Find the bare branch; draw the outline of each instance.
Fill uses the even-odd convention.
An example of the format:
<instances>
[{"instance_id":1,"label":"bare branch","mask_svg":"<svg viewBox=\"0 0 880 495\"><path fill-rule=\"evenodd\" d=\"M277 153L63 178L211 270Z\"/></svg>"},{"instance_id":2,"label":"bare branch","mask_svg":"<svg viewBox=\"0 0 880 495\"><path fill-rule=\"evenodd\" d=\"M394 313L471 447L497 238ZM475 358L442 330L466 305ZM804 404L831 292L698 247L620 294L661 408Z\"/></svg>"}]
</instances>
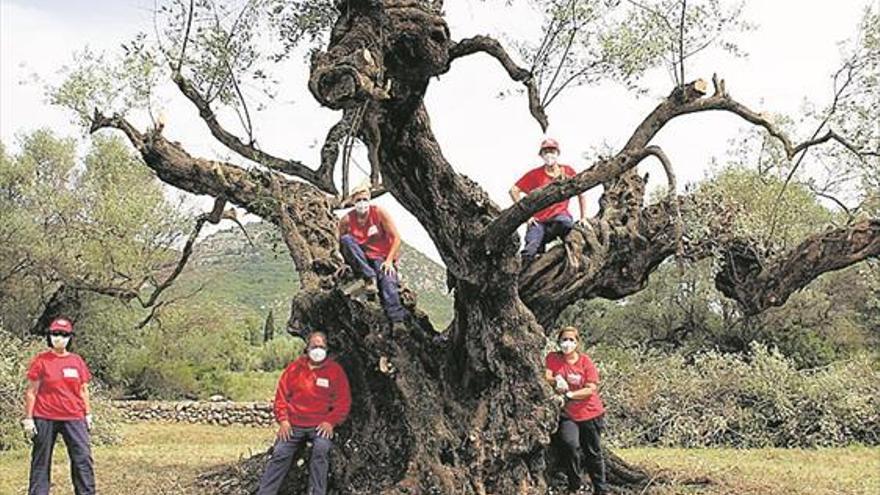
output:
<instances>
[{"instance_id":1,"label":"bare branch","mask_svg":"<svg viewBox=\"0 0 880 495\"><path fill-rule=\"evenodd\" d=\"M685 30L686 10L687 0L681 0L681 14L679 28L679 68L680 72L679 77L679 84L683 86L685 79L685 75L684 62L685 58L684 51L684 36Z\"/></svg>"},{"instance_id":2,"label":"bare branch","mask_svg":"<svg viewBox=\"0 0 880 495\"><path fill-rule=\"evenodd\" d=\"M676 246L676 255L679 262L683 254L683 245L682 241L683 231L683 221L677 191L677 185L676 176L670 161L661 148L654 146L649 146L646 150L651 155L655 157L661 162L667 177L667 186L669 189L667 196L668 201L672 204L674 215L674 234Z\"/></svg>"},{"instance_id":3,"label":"bare branch","mask_svg":"<svg viewBox=\"0 0 880 495\"><path fill-rule=\"evenodd\" d=\"M490 37L480 35L470 38L464 39L452 45L449 51L450 62L456 59L479 52L485 53L498 60L514 81L523 83L527 87L530 113L545 132L549 125L548 119L539 98L537 84L531 72L518 66L510 57L499 42Z\"/></svg>"},{"instance_id":4,"label":"bare branch","mask_svg":"<svg viewBox=\"0 0 880 495\"><path fill-rule=\"evenodd\" d=\"M541 106L546 109L549 103L548 97L562 69L565 65L566 59L570 51L578 31L579 26L575 23L571 30L570 35L563 52L558 65L545 91L541 101ZM572 20L574 23L576 2L572 0Z\"/></svg>"},{"instance_id":5,"label":"bare branch","mask_svg":"<svg viewBox=\"0 0 880 495\"><path fill-rule=\"evenodd\" d=\"M827 199L833 202L844 211L848 218L852 220L854 217L853 213L843 202L833 195L821 190L817 189L813 184L808 182L807 185L811 192L817 196Z\"/></svg>"},{"instance_id":6,"label":"bare branch","mask_svg":"<svg viewBox=\"0 0 880 495\"><path fill-rule=\"evenodd\" d=\"M190 0L188 15L185 31L183 39L181 46L181 50L175 71L179 73L181 69L184 62L185 57L185 53L189 38L192 23L194 14L194 0Z\"/></svg>"},{"instance_id":7,"label":"bare branch","mask_svg":"<svg viewBox=\"0 0 880 495\"><path fill-rule=\"evenodd\" d=\"M163 309L176 303L190 298L201 292L204 288L204 285L199 285L199 287L187 294L174 298L162 301L152 306L151 306L149 314L134 327L137 330L141 329L153 320L159 313Z\"/></svg>"},{"instance_id":8,"label":"bare branch","mask_svg":"<svg viewBox=\"0 0 880 495\"><path fill-rule=\"evenodd\" d=\"M187 79L178 73L172 75L173 80L184 95L196 106L202 119L207 125L213 136L230 149L244 157L269 168L275 170L304 179L322 190L331 194L337 193L332 179L333 167L325 167L325 162L318 171L313 170L298 161L281 159L256 148L253 144L246 144L236 136L226 130L219 122L209 103L204 99Z\"/></svg>"},{"instance_id":9,"label":"bare branch","mask_svg":"<svg viewBox=\"0 0 880 495\"><path fill-rule=\"evenodd\" d=\"M229 163L199 158L189 155L179 144L168 141L159 133L140 133L126 120L120 116L106 117L96 109L91 128L93 133L101 129L110 128L121 130L140 153L148 167L155 171L161 180L173 186L194 194L205 194L215 198L222 198L272 222L277 222L277 211L274 207L274 200L267 188L273 177L278 174L257 170L247 170ZM315 187L299 181L288 181L285 186L291 190L291 194L302 195Z\"/></svg>"},{"instance_id":10,"label":"bare branch","mask_svg":"<svg viewBox=\"0 0 880 495\"><path fill-rule=\"evenodd\" d=\"M192 157L179 144L170 142L157 132L143 134L134 129L125 119L117 116L108 118L96 111L92 128L93 132L103 128L114 128L123 130L140 152L145 163L153 170L163 182L195 194L206 194L221 201L228 201L277 225L288 219L281 217L281 202L303 220L295 226L299 235L309 241L300 247L309 251L296 254L309 259L310 263L296 266L302 277L305 271L324 270L337 246L335 227L336 220L332 213L333 199L313 185L299 180L289 180L275 172L256 169L246 170L228 163ZM222 218L234 219L234 212L228 210L222 214ZM220 209L215 202L214 219Z\"/></svg>"},{"instance_id":11,"label":"bare branch","mask_svg":"<svg viewBox=\"0 0 880 495\"><path fill-rule=\"evenodd\" d=\"M147 308L155 305L160 295L173 284L176 279L183 271L192 254L194 245L206 221L211 220L213 216L209 214L207 215L200 215L195 224L194 228L189 237L182 250L181 255L174 269L165 279L157 285L146 301L142 300L138 295L138 300L143 308ZM218 204L221 212L225 201L218 199L215 203L215 210L216 212ZM211 223L215 223L219 222L219 216L216 222Z\"/></svg>"}]
</instances>

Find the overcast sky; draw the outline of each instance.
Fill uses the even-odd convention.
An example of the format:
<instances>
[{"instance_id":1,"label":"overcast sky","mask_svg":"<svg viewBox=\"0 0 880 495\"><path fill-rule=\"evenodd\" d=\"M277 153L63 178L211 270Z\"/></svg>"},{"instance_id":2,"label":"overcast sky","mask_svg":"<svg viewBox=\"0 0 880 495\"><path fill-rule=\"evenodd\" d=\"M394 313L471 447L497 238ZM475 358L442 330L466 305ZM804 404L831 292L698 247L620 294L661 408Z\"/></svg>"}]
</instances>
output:
<instances>
[{"instance_id":1,"label":"overcast sky","mask_svg":"<svg viewBox=\"0 0 880 495\"><path fill-rule=\"evenodd\" d=\"M746 5L745 17L758 28L739 39L748 56L742 60L710 53L694 58L687 67L689 79L710 77L714 71L726 79L729 92L739 100L759 110L796 116L806 98L821 105L831 97L830 74L840 65L840 43L853 36L864 9L872 0L838 0L833 3L797 0L753 0ZM140 31L152 32L152 0L0 0L0 138L13 149L15 134L46 126L65 136L78 133L66 111L45 104L42 86L32 80L33 73L49 79L63 65L70 62L73 51L87 45L96 50L113 50ZM434 130L446 156L456 169L483 185L502 207L509 205L506 190L525 171L540 164L536 152L543 133L529 115L525 97L497 98L501 91L518 88L495 61L481 54L454 62L451 72L431 82L427 100ZM555 101L548 112L552 124L548 134L560 140L563 161L581 170L587 166L583 154L606 144L618 150L638 123L671 88L672 82L663 70L647 77L650 93L642 98L614 85L574 89ZM256 117L256 134L263 148L277 155L291 157L313 165L318 163L318 147L328 128L339 118L337 113L319 107L306 89L307 64L296 59L285 77L281 99ZM660 133L654 142L663 147L675 166L680 186L704 177L713 158L723 159L731 141L746 127L732 115L702 114L677 119ZM454 39L486 33L501 38L536 34L537 19L527 6L500 9L497 1L455 0L446 2L447 18ZM163 103L169 122L164 135L183 143L191 152L204 156L235 159L212 139L188 101L169 90ZM430 239L416 221L387 196L379 201L394 212L405 240L438 260ZM663 185L662 172L656 163L640 167L652 174L654 186ZM591 211L595 213L598 190L589 194ZM208 208L206 200L191 202L196 208Z\"/></svg>"}]
</instances>

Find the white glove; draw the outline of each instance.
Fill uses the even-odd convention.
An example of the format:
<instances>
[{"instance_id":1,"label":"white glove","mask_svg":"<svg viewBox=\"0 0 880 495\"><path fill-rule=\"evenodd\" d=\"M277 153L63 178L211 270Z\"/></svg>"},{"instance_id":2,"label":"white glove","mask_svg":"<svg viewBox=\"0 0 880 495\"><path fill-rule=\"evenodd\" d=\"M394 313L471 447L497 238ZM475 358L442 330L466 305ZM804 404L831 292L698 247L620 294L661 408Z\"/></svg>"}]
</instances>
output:
<instances>
[{"instance_id":1,"label":"white glove","mask_svg":"<svg viewBox=\"0 0 880 495\"><path fill-rule=\"evenodd\" d=\"M26 434L30 437L35 437L38 433L37 427L34 420L31 418L24 418L21 422L23 428Z\"/></svg>"},{"instance_id":2,"label":"white glove","mask_svg":"<svg viewBox=\"0 0 880 495\"><path fill-rule=\"evenodd\" d=\"M87 414L85 417L86 424L88 432L89 431L91 431L93 427L93 417L91 414Z\"/></svg>"},{"instance_id":3,"label":"white glove","mask_svg":"<svg viewBox=\"0 0 880 495\"><path fill-rule=\"evenodd\" d=\"M562 375L556 375L555 379L556 385L556 390L559 392L566 392L570 389L568 383Z\"/></svg>"}]
</instances>

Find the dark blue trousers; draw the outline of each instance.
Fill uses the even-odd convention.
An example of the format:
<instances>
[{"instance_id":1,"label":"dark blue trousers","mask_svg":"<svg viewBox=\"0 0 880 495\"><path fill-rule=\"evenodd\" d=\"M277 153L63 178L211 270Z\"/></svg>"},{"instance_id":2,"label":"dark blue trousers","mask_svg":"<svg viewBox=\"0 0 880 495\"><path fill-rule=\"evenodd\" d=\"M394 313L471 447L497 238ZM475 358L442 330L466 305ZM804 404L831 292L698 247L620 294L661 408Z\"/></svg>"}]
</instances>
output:
<instances>
[{"instance_id":1,"label":"dark blue trousers","mask_svg":"<svg viewBox=\"0 0 880 495\"><path fill-rule=\"evenodd\" d=\"M357 275L376 280L380 295L380 299L386 314L391 322L399 322L404 320L408 313L401 303L399 293L399 279L396 273L387 276L380 267L384 260L368 258L362 248L351 235L346 234L340 237L341 247L340 251L348 264Z\"/></svg>"},{"instance_id":2,"label":"dark blue trousers","mask_svg":"<svg viewBox=\"0 0 880 495\"><path fill-rule=\"evenodd\" d=\"M92 495L96 494L94 472L90 446L89 434L85 420L58 421L34 418L37 429L37 434L33 440L28 495L47 495L50 489L52 456L54 445L59 432L65 443L70 461L71 476L75 495Z\"/></svg>"},{"instance_id":3,"label":"dark blue trousers","mask_svg":"<svg viewBox=\"0 0 880 495\"><path fill-rule=\"evenodd\" d=\"M318 436L315 427L306 428L293 426L290 438L286 441L276 440L271 456L261 480L257 495L277 495L290 469L295 456L298 451L307 440L312 441L313 445L309 466L309 488L308 495L325 495L327 490L327 482L329 470L329 455L332 445L331 440Z\"/></svg>"},{"instance_id":4,"label":"dark blue trousers","mask_svg":"<svg viewBox=\"0 0 880 495\"><path fill-rule=\"evenodd\" d=\"M573 227L574 223L573 219L570 214L556 215L544 222L536 222L528 226L525 237L525 245L521 254L524 259L531 260L539 253L543 253L547 243L557 238L561 238L568 234Z\"/></svg>"},{"instance_id":5,"label":"dark blue trousers","mask_svg":"<svg viewBox=\"0 0 880 495\"><path fill-rule=\"evenodd\" d=\"M564 446L565 468L570 487L580 485L580 467L582 462L586 466L588 474L591 480L594 494L607 494L609 489L606 478L606 472L604 459L600 443L601 433L604 428L604 420L601 416L593 419L576 422L567 418L561 418L558 430L560 438Z\"/></svg>"}]
</instances>

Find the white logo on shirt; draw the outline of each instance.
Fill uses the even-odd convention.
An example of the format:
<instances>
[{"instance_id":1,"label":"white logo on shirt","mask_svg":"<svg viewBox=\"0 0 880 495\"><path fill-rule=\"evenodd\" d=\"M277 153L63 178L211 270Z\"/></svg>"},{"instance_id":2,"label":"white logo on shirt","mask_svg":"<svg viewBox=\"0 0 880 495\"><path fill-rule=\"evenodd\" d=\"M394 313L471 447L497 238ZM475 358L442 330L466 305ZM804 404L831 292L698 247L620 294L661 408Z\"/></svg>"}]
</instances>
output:
<instances>
[{"instance_id":1,"label":"white logo on shirt","mask_svg":"<svg viewBox=\"0 0 880 495\"><path fill-rule=\"evenodd\" d=\"M75 368L63 368L62 373L64 378L79 378L79 374L77 369Z\"/></svg>"},{"instance_id":2,"label":"white logo on shirt","mask_svg":"<svg viewBox=\"0 0 880 495\"><path fill-rule=\"evenodd\" d=\"M378 229L376 225L372 225L368 228L367 233L367 237L371 237L378 234Z\"/></svg>"},{"instance_id":3,"label":"white logo on shirt","mask_svg":"<svg viewBox=\"0 0 880 495\"><path fill-rule=\"evenodd\" d=\"M568 382L573 385L579 385L581 382L582 378L581 374L577 373L571 373L566 376Z\"/></svg>"},{"instance_id":4,"label":"white logo on shirt","mask_svg":"<svg viewBox=\"0 0 880 495\"><path fill-rule=\"evenodd\" d=\"M316 386L324 388L328 388L330 383L328 379L326 378L317 378L316 381Z\"/></svg>"}]
</instances>

